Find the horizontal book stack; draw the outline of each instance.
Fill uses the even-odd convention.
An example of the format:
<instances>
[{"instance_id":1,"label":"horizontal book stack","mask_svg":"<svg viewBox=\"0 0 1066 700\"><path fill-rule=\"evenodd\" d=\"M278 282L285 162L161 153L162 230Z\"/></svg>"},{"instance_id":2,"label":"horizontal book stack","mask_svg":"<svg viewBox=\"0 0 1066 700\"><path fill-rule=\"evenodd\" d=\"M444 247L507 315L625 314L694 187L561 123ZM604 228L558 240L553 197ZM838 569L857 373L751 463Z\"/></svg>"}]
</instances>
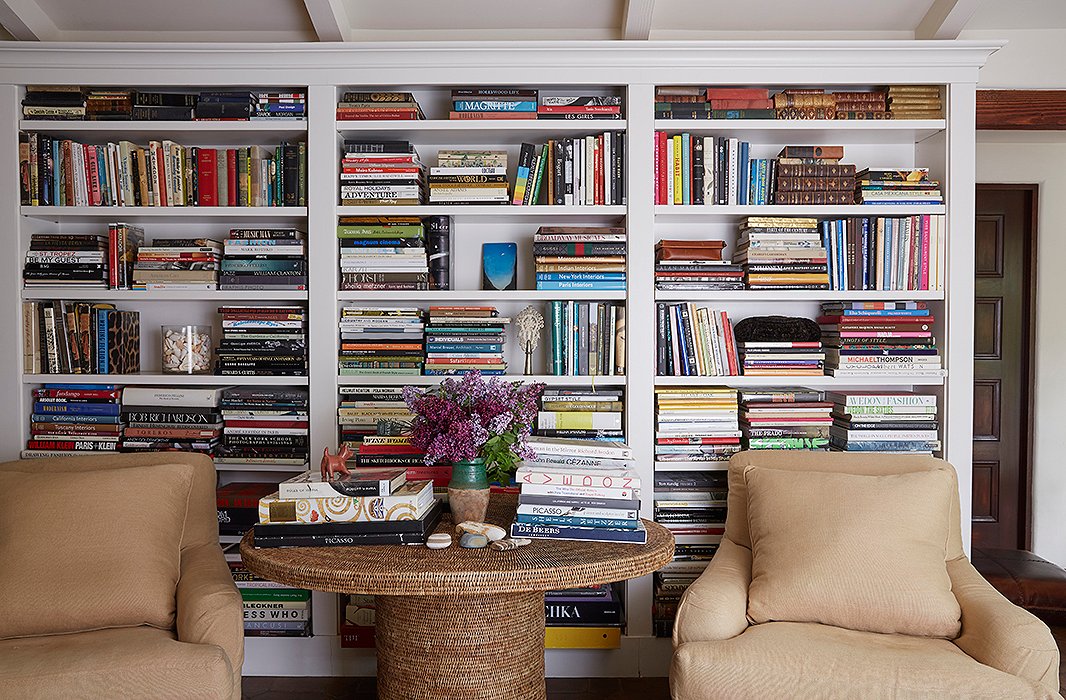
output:
<instances>
[{"instance_id":1,"label":"horizontal book stack","mask_svg":"<svg viewBox=\"0 0 1066 700\"><path fill-rule=\"evenodd\" d=\"M935 290L944 288L941 270L942 249L946 228L944 215L915 215L903 217L853 217L821 221L823 244L828 252L830 288L840 290Z\"/></svg>"},{"instance_id":2,"label":"horizontal book stack","mask_svg":"<svg viewBox=\"0 0 1066 700\"><path fill-rule=\"evenodd\" d=\"M336 109L336 121L397 120L418 120L426 118L412 93L391 91L371 92L348 91L344 93Z\"/></svg>"},{"instance_id":3,"label":"horizontal book stack","mask_svg":"<svg viewBox=\"0 0 1066 700\"><path fill-rule=\"evenodd\" d=\"M515 205L622 205L626 204L625 132L608 132L582 137L549 140L546 144L523 143L520 152L514 192L510 202Z\"/></svg>"},{"instance_id":4,"label":"horizontal book stack","mask_svg":"<svg viewBox=\"0 0 1066 700\"><path fill-rule=\"evenodd\" d=\"M855 183L855 165L840 162L844 155L844 148L840 146L785 146L778 155L773 190L773 203L797 205L853 204Z\"/></svg>"},{"instance_id":5,"label":"horizontal book stack","mask_svg":"<svg viewBox=\"0 0 1066 700\"><path fill-rule=\"evenodd\" d=\"M217 290L223 250L223 244L217 240L205 238L156 238L148 245L138 247L132 273L134 290Z\"/></svg>"},{"instance_id":6,"label":"horizontal book stack","mask_svg":"<svg viewBox=\"0 0 1066 700\"><path fill-rule=\"evenodd\" d=\"M425 453L411 444L410 437L405 435L385 435L381 433L394 431L379 424L379 434L364 437L355 458L355 464L359 469L380 468L391 468L405 471L408 481L429 482L433 484L435 492L445 495L447 485L451 478L452 468L450 464L426 465L425 460Z\"/></svg>"},{"instance_id":7,"label":"horizontal book stack","mask_svg":"<svg viewBox=\"0 0 1066 700\"><path fill-rule=\"evenodd\" d=\"M829 393L828 398L834 403L833 424L830 430L830 444L833 451L893 452L931 454L941 450L936 396L907 393L879 392L849 392Z\"/></svg>"},{"instance_id":8,"label":"horizontal book stack","mask_svg":"<svg viewBox=\"0 0 1066 700\"><path fill-rule=\"evenodd\" d=\"M383 141L345 140L339 177L341 204L345 206L418 205L425 202L425 169L413 144L404 140Z\"/></svg>"},{"instance_id":9,"label":"horizontal book stack","mask_svg":"<svg viewBox=\"0 0 1066 700\"><path fill-rule=\"evenodd\" d=\"M306 120L306 93L300 92L257 92L250 117L251 121Z\"/></svg>"},{"instance_id":10,"label":"horizontal book stack","mask_svg":"<svg viewBox=\"0 0 1066 700\"><path fill-rule=\"evenodd\" d=\"M646 543L647 533L639 517L640 478L632 468L632 451L624 443L535 437L529 439L530 448L536 455L536 461L523 461L517 469L516 480L521 488L516 518L511 527L511 537L570 540Z\"/></svg>"},{"instance_id":11,"label":"horizontal book stack","mask_svg":"<svg viewBox=\"0 0 1066 700\"><path fill-rule=\"evenodd\" d=\"M717 551L722 537L722 533L682 533L674 531L675 548L673 560L653 575L653 633L658 637L671 637L679 601L686 590L705 570ZM728 495L726 472L700 472L656 473L657 501L662 497L664 508L677 508L684 505L706 505L710 507L725 506ZM659 493L660 487L667 489L665 493Z\"/></svg>"},{"instance_id":12,"label":"horizontal book stack","mask_svg":"<svg viewBox=\"0 0 1066 700\"><path fill-rule=\"evenodd\" d=\"M547 303L550 322L550 339L549 368L550 374L558 376L624 375L626 366L625 355L625 305L621 302L552 301Z\"/></svg>"},{"instance_id":13,"label":"horizontal book stack","mask_svg":"<svg viewBox=\"0 0 1066 700\"><path fill-rule=\"evenodd\" d=\"M29 120L82 120L86 118L85 96L80 86L60 85L31 85L26 87L26 93L21 102L23 118Z\"/></svg>"},{"instance_id":14,"label":"horizontal book stack","mask_svg":"<svg viewBox=\"0 0 1066 700\"><path fill-rule=\"evenodd\" d=\"M218 517L219 536L241 537L258 522L258 499L277 491L277 482L232 482L216 488L216 505Z\"/></svg>"},{"instance_id":15,"label":"horizontal book stack","mask_svg":"<svg viewBox=\"0 0 1066 700\"><path fill-rule=\"evenodd\" d=\"M348 445L357 452L364 439L371 436L398 436L407 430L414 415L408 408L403 398L402 387L365 387L339 386L340 402L338 408L338 423L341 443Z\"/></svg>"},{"instance_id":16,"label":"horizontal book stack","mask_svg":"<svg viewBox=\"0 0 1066 700\"><path fill-rule=\"evenodd\" d=\"M428 178L429 202L439 204L469 204L474 205L507 204L509 189L507 177L507 151L483 150L441 150L437 153L437 165L430 168Z\"/></svg>"},{"instance_id":17,"label":"horizontal book stack","mask_svg":"<svg viewBox=\"0 0 1066 700\"><path fill-rule=\"evenodd\" d=\"M688 240L664 240L657 241L655 249L655 278L656 288L662 290L735 290L744 288L743 267L723 258L722 252L726 245L725 241L715 240L692 241Z\"/></svg>"},{"instance_id":18,"label":"horizontal book stack","mask_svg":"<svg viewBox=\"0 0 1066 700\"><path fill-rule=\"evenodd\" d=\"M341 343L338 358L338 374L343 375L368 375L379 374L402 375L421 375L424 361L424 333L423 312L417 307L387 307L377 308L348 306L342 309L339 325Z\"/></svg>"},{"instance_id":19,"label":"horizontal book stack","mask_svg":"<svg viewBox=\"0 0 1066 700\"><path fill-rule=\"evenodd\" d=\"M298 306L252 306L230 305L217 309L221 316L222 338L216 350L217 375L273 376L303 376L307 374L307 356L306 343L307 327L306 310Z\"/></svg>"},{"instance_id":20,"label":"horizontal book stack","mask_svg":"<svg viewBox=\"0 0 1066 700\"><path fill-rule=\"evenodd\" d=\"M191 121L194 117L194 111L197 101L197 94L149 92L133 91L132 119L147 121Z\"/></svg>"},{"instance_id":21,"label":"horizontal book stack","mask_svg":"<svg viewBox=\"0 0 1066 700\"><path fill-rule=\"evenodd\" d=\"M870 119L879 120L888 119L893 116L887 111L887 93L881 89L871 91L841 91L832 93L835 103L836 114L835 118L841 120L857 120Z\"/></svg>"},{"instance_id":22,"label":"horizontal book stack","mask_svg":"<svg viewBox=\"0 0 1066 700\"><path fill-rule=\"evenodd\" d=\"M902 168L878 167L863 169L856 174L855 202L863 204L933 205L944 203L943 194L938 181L928 179L928 168Z\"/></svg>"},{"instance_id":23,"label":"horizontal book stack","mask_svg":"<svg viewBox=\"0 0 1066 700\"><path fill-rule=\"evenodd\" d=\"M41 388L33 390L33 406L30 425L30 437L21 456L27 458L114 452L117 448L123 427L120 404L122 389L111 385L100 385L89 388L81 385L63 384L44 384Z\"/></svg>"},{"instance_id":24,"label":"horizontal book stack","mask_svg":"<svg viewBox=\"0 0 1066 700\"><path fill-rule=\"evenodd\" d=\"M219 408L222 389L195 387L125 387L122 395L121 414L125 426L119 448L124 452L188 451L214 456L221 442L223 424Z\"/></svg>"},{"instance_id":25,"label":"horizontal book stack","mask_svg":"<svg viewBox=\"0 0 1066 700\"><path fill-rule=\"evenodd\" d=\"M85 119L90 120L128 120L132 119L133 97L133 90L119 90L92 88L85 91Z\"/></svg>"},{"instance_id":26,"label":"horizontal book stack","mask_svg":"<svg viewBox=\"0 0 1066 700\"><path fill-rule=\"evenodd\" d=\"M424 374L437 376L462 374L476 370L485 375L505 375L507 365L504 356L504 346L506 338L506 327L511 318L501 316L494 306L431 306L425 328L426 342Z\"/></svg>"},{"instance_id":27,"label":"horizontal book stack","mask_svg":"<svg viewBox=\"0 0 1066 700\"><path fill-rule=\"evenodd\" d=\"M105 289L109 287L110 269L110 254L107 236L96 234L42 234L31 234L29 247L24 260L22 276L24 287L48 287L55 286Z\"/></svg>"},{"instance_id":28,"label":"horizontal book stack","mask_svg":"<svg viewBox=\"0 0 1066 700\"><path fill-rule=\"evenodd\" d=\"M534 236L533 249L536 273L536 289L541 290L559 291L576 290L624 291L626 287L626 230L621 227L541 226Z\"/></svg>"},{"instance_id":29,"label":"horizontal book stack","mask_svg":"<svg viewBox=\"0 0 1066 700\"><path fill-rule=\"evenodd\" d=\"M223 256L219 281L219 290L254 290L263 291L306 290L308 281L307 264L306 233L293 228L281 229L231 229L223 244Z\"/></svg>"},{"instance_id":30,"label":"horizontal book stack","mask_svg":"<svg viewBox=\"0 0 1066 700\"><path fill-rule=\"evenodd\" d=\"M837 113L836 100L833 94L823 89L813 88L803 88L801 89L785 89L773 95L773 105L779 119L834 119Z\"/></svg>"},{"instance_id":31,"label":"horizontal book stack","mask_svg":"<svg viewBox=\"0 0 1066 700\"><path fill-rule=\"evenodd\" d=\"M599 440L614 442L624 441L624 392L620 389L575 389L545 389L540 398L540 412L546 414L568 414L564 416L545 416L543 424L555 424L555 427L542 427L540 417L534 433L542 437ZM613 423L618 427L595 427L604 423ZM574 427L562 427L569 422Z\"/></svg>"},{"instance_id":32,"label":"horizontal book stack","mask_svg":"<svg viewBox=\"0 0 1066 700\"><path fill-rule=\"evenodd\" d=\"M744 376L824 376L826 354L820 341L763 341L748 340L739 343L743 372Z\"/></svg>"},{"instance_id":33,"label":"horizontal book stack","mask_svg":"<svg viewBox=\"0 0 1066 700\"><path fill-rule=\"evenodd\" d=\"M768 90L755 88L678 86L657 86L655 96L655 119L772 119L776 117Z\"/></svg>"},{"instance_id":34,"label":"horizontal book stack","mask_svg":"<svg viewBox=\"0 0 1066 700\"><path fill-rule=\"evenodd\" d=\"M340 290L425 290L429 288L429 271L424 223L417 217L340 217L337 230L340 248L339 260L341 279Z\"/></svg>"},{"instance_id":35,"label":"horizontal book stack","mask_svg":"<svg viewBox=\"0 0 1066 700\"><path fill-rule=\"evenodd\" d=\"M667 473L665 475L676 474L676 479L661 481L665 485L670 485L671 490L663 491L657 489L654 514L655 520L677 536L686 536L703 540L702 544L717 544L724 530L728 495L726 469L716 471ZM687 573L697 573L693 569L702 569L706 566L702 564L697 566L673 567L675 573L680 569L685 569Z\"/></svg>"},{"instance_id":36,"label":"horizontal book stack","mask_svg":"<svg viewBox=\"0 0 1066 700\"><path fill-rule=\"evenodd\" d=\"M824 450L828 449L833 403L825 401L824 392L799 388L766 388L762 389L741 390L740 395L742 404L741 421L745 449L783 449Z\"/></svg>"},{"instance_id":37,"label":"horizontal book stack","mask_svg":"<svg viewBox=\"0 0 1066 700\"><path fill-rule=\"evenodd\" d=\"M818 318L826 348L826 363L827 373L837 377L855 379L867 377L901 377L934 378L945 376L934 335L935 318L925 302L829 302L822 304L822 316Z\"/></svg>"},{"instance_id":38,"label":"horizontal book stack","mask_svg":"<svg viewBox=\"0 0 1066 700\"><path fill-rule=\"evenodd\" d=\"M943 102L941 95L942 91L941 86L903 85L895 85L887 87L887 98L888 108L894 119L944 119Z\"/></svg>"},{"instance_id":39,"label":"horizontal book stack","mask_svg":"<svg viewBox=\"0 0 1066 700\"><path fill-rule=\"evenodd\" d=\"M449 119L536 119L538 115L538 90L525 88L472 88L456 88L451 91L451 109Z\"/></svg>"},{"instance_id":40,"label":"horizontal book stack","mask_svg":"<svg viewBox=\"0 0 1066 700\"><path fill-rule=\"evenodd\" d=\"M541 97L537 110L537 119L572 120L614 120L622 118L622 98L618 96L552 96L546 95Z\"/></svg>"},{"instance_id":41,"label":"horizontal book stack","mask_svg":"<svg viewBox=\"0 0 1066 700\"><path fill-rule=\"evenodd\" d=\"M825 232L819 231L817 219L792 217L747 217L740 223L736 258L743 266L748 289L828 289L827 252L824 246Z\"/></svg>"},{"instance_id":42,"label":"horizontal book stack","mask_svg":"<svg viewBox=\"0 0 1066 700\"><path fill-rule=\"evenodd\" d=\"M258 577L244 567L240 557L239 545L235 544L225 548L225 554L233 580L242 596L244 637L310 637L313 631L311 591L295 588Z\"/></svg>"},{"instance_id":43,"label":"horizontal book stack","mask_svg":"<svg viewBox=\"0 0 1066 700\"><path fill-rule=\"evenodd\" d=\"M655 461L663 463L663 469L670 470L670 463L701 462L726 462L740 449L740 430L738 426L737 392L727 388L675 388L659 387L655 389L656 408Z\"/></svg>"},{"instance_id":44,"label":"horizontal book stack","mask_svg":"<svg viewBox=\"0 0 1066 700\"><path fill-rule=\"evenodd\" d=\"M301 467L307 464L309 449L309 399L307 389L271 387L228 387L221 392L220 405L223 422L223 435L216 462L246 464L268 464Z\"/></svg>"},{"instance_id":45,"label":"horizontal book stack","mask_svg":"<svg viewBox=\"0 0 1066 700\"><path fill-rule=\"evenodd\" d=\"M726 312L705 307L698 307L690 302L674 304L657 303L657 336L656 345L657 375L662 376L738 376L741 372L736 340L733 333L733 327Z\"/></svg>"},{"instance_id":46,"label":"horizontal book stack","mask_svg":"<svg viewBox=\"0 0 1066 700\"><path fill-rule=\"evenodd\" d=\"M546 592L544 597L545 623L545 648L619 648L621 641L621 633L625 620L624 610L619 593L611 583L594 586Z\"/></svg>"},{"instance_id":47,"label":"horizontal book stack","mask_svg":"<svg viewBox=\"0 0 1066 700\"><path fill-rule=\"evenodd\" d=\"M258 102L257 95L249 91L201 91L198 96L193 118L199 121L242 121L249 120L256 111Z\"/></svg>"},{"instance_id":48,"label":"horizontal book stack","mask_svg":"<svg viewBox=\"0 0 1066 700\"><path fill-rule=\"evenodd\" d=\"M57 374L126 374L140 372L140 316L138 311L119 311L111 304L55 300L51 301L23 301L23 368L26 373Z\"/></svg>"}]
</instances>

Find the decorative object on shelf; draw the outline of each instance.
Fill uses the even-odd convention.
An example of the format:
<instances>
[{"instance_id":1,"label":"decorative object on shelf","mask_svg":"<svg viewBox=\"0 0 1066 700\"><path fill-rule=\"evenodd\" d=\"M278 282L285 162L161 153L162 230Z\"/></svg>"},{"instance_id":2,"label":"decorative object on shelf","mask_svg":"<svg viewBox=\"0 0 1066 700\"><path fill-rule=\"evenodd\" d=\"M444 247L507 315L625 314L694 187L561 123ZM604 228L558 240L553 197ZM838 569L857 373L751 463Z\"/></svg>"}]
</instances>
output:
<instances>
[{"instance_id":1,"label":"decorative object on shelf","mask_svg":"<svg viewBox=\"0 0 1066 700\"><path fill-rule=\"evenodd\" d=\"M484 535L473 533L464 533L460 539L460 546L469 549L479 549L487 547L489 544L489 539Z\"/></svg>"},{"instance_id":2,"label":"decorative object on shelf","mask_svg":"<svg viewBox=\"0 0 1066 700\"><path fill-rule=\"evenodd\" d=\"M736 322L734 329L734 334L738 342L813 342L821 340L821 330L816 322L809 318L778 316L752 316Z\"/></svg>"},{"instance_id":3,"label":"decorative object on shelf","mask_svg":"<svg viewBox=\"0 0 1066 700\"><path fill-rule=\"evenodd\" d=\"M488 504L490 480L508 485L519 460L533 457L526 442L537 414L539 397L545 386L539 383L506 382L495 377L486 379L476 370L459 379L445 378L439 386L422 390L412 386L404 387L404 400L415 416L412 422L411 445L425 452L426 465L452 461L453 467L448 492L454 520L461 523L468 521L483 522Z\"/></svg>"},{"instance_id":4,"label":"decorative object on shelf","mask_svg":"<svg viewBox=\"0 0 1066 700\"><path fill-rule=\"evenodd\" d=\"M533 374L533 354L540 342L540 335L545 326L544 316L531 304L518 314L516 318L519 341L525 355L524 374L529 375Z\"/></svg>"},{"instance_id":5,"label":"decorative object on shelf","mask_svg":"<svg viewBox=\"0 0 1066 700\"><path fill-rule=\"evenodd\" d=\"M472 533L486 536L491 541L496 541L506 538L506 531L501 527L483 522L467 521L462 521L456 527L457 533Z\"/></svg>"},{"instance_id":6,"label":"decorative object on shelf","mask_svg":"<svg viewBox=\"0 0 1066 700\"><path fill-rule=\"evenodd\" d=\"M492 541L490 545L492 549L499 551L506 551L524 546L530 544L533 540L526 538L506 538L504 539Z\"/></svg>"},{"instance_id":7,"label":"decorative object on shelf","mask_svg":"<svg viewBox=\"0 0 1066 700\"><path fill-rule=\"evenodd\" d=\"M354 452L351 446L347 443L343 443L338 450L336 455L331 455L328 448L324 448L323 456L320 464L321 474L324 481L332 481L337 475L348 476L350 473L346 465L347 460L354 456Z\"/></svg>"},{"instance_id":8,"label":"decorative object on shelf","mask_svg":"<svg viewBox=\"0 0 1066 700\"><path fill-rule=\"evenodd\" d=\"M426 547L430 549L444 549L450 547L452 543L452 536L447 533L433 533L427 538Z\"/></svg>"},{"instance_id":9,"label":"decorative object on shelf","mask_svg":"<svg viewBox=\"0 0 1066 700\"><path fill-rule=\"evenodd\" d=\"M161 326L161 368L163 373L207 374L213 372L211 328L207 326L189 325L185 326Z\"/></svg>"},{"instance_id":10,"label":"decorative object on shelf","mask_svg":"<svg viewBox=\"0 0 1066 700\"><path fill-rule=\"evenodd\" d=\"M482 247L483 267L482 288L486 290L517 290L517 244L512 242L506 243L484 243Z\"/></svg>"}]
</instances>

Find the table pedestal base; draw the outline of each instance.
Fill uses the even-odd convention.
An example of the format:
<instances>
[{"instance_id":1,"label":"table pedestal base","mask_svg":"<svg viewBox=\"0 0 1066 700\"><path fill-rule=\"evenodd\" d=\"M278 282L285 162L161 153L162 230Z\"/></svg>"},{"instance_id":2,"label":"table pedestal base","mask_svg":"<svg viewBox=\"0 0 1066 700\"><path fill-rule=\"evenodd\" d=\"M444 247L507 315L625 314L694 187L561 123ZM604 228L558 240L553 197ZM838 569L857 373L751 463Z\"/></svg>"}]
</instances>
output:
<instances>
[{"instance_id":1,"label":"table pedestal base","mask_svg":"<svg viewBox=\"0 0 1066 700\"><path fill-rule=\"evenodd\" d=\"M542 592L462 596L376 596L377 686L379 700L501 700L506 699L545 700L544 657L545 622Z\"/></svg>"}]
</instances>

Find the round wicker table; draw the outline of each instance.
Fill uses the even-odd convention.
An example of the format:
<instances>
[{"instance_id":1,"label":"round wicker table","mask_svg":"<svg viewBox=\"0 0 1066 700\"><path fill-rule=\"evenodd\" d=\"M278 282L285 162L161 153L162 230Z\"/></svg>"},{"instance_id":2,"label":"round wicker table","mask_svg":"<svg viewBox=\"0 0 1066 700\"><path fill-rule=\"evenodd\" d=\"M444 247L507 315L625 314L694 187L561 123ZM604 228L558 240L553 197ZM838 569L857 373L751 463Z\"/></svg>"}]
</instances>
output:
<instances>
[{"instance_id":1,"label":"round wicker table","mask_svg":"<svg viewBox=\"0 0 1066 700\"><path fill-rule=\"evenodd\" d=\"M660 525L645 520L649 540L646 545L539 540L520 548L502 552L491 549L461 549L456 536L452 547L436 551L420 546L382 545L306 548L255 548L251 531L244 537L240 549L245 567L262 578L318 591L376 595L377 691L382 700L499 700L507 698L545 699L544 652L545 623L543 597L545 591L626 580L653 572L672 560L674 546L672 534ZM486 521L506 527L512 522L517 502L513 495L493 494ZM436 531L454 533L454 523L446 513Z\"/></svg>"}]
</instances>

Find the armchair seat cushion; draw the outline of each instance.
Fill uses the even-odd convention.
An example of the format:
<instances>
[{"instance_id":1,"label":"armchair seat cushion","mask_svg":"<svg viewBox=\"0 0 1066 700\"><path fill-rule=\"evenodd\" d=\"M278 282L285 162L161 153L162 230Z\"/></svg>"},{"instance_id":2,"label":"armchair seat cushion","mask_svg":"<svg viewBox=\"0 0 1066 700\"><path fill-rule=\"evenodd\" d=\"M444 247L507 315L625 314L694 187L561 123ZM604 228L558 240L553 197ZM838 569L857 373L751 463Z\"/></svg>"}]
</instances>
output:
<instances>
[{"instance_id":1,"label":"armchair seat cushion","mask_svg":"<svg viewBox=\"0 0 1066 700\"><path fill-rule=\"evenodd\" d=\"M771 698L794 697L843 698L1013 698L1059 698L1045 686L977 663L948 640L848 630L814 623L772 622L748 627L742 634L729 640L686 642L677 648L670 673L672 700L709 700L715 698Z\"/></svg>"},{"instance_id":2,"label":"armchair seat cushion","mask_svg":"<svg viewBox=\"0 0 1066 700\"><path fill-rule=\"evenodd\" d=\"M5 640L0 642L0 697L24 700L60 698L134 698L215 699L231 697L233 673L226 653L217 645L184 643L176 640L174 633L145 626Z\"/></svg>"}]
</instances>

